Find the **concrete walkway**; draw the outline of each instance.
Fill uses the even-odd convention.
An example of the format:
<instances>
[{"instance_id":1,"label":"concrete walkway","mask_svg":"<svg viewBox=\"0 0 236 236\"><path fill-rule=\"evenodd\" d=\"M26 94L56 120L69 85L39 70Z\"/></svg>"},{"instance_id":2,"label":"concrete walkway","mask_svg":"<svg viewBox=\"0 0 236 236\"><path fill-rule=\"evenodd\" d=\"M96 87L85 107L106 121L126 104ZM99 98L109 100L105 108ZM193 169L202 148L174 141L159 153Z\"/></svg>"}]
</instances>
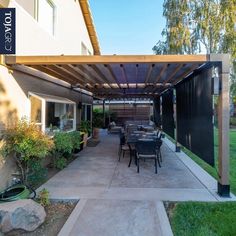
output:
<instances>
[{"instance_id":1,"label":"concrete walkway","mask_svg":"<svg viewBox=\"0 0 236 236\"><path fill-rule=\"evenodd\" d=\"M86 236L95 235L101 236L120 235L143 235L147 236L158 235L172 235L171 229L169 223L162 201L216 201L221 200L216 194L216 181L197 165L193 162L183 153L177 154L171 150L175 147L166 139L162 148L163 160L162 167L158 169L158 174L154 174L154 164L152 160L140 163L140 173L136 173L136 167L134 163L128 169L128 163L129 159L128 155L118 163L118 135L107 135L104 131L101 134L101 142L95 147L88 147L79 153L79 157L66 168L58 173L39 189L45 188L49 190L52 199L66 200L71 199L81 199L59 235L82 235Z\"/></svg>"}]
</instances>

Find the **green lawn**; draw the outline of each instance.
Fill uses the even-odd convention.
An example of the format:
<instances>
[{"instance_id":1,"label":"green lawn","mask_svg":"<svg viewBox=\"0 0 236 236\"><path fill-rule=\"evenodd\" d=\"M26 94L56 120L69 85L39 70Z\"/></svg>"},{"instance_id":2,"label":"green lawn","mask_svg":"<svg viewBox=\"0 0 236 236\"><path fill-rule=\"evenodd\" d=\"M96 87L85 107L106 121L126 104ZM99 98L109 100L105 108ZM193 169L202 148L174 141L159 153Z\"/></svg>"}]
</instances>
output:
<instances>
[{"instance_id":1,"label":"green lawn","mask_svg":"<svg viewBox=\"0 0 236 236\"><path fill-rule=\"evenodd\" d=\"M179 236L236 236L236 203L232 202L233 203L210 203L188 202L183 203L177 203L172 213L170 219L172 228L174 235ZM236 194L236 130L230 130L230 179L231 191ZM203 161L198 157L185 148L184 151L196 162L210 174L217 179L218 159L217 161L218 153L218 131L219 130L215 129L215 154L216 168L212 167Z\"/></svg>"},{"instance_id":2,"label":"green lawn","mask_svg":"<svg viewBox=\"0 0 236 236\"><path fill-rule=\"evenodd\" d=\"M188 202L185 203L178 203L173 211L173 216L171 219L171 224L173 232L175 236L236 236L236 204L228 202L224 203L206 203Z\"/></svg>"},{"instance_id":3,"label":"green lawn","mask_svg":"<svg viewBox=\"0 0 236 236\"><path fill-rule=\"evenodd\" d=\"M198 156L195 155L188 150L184 148L183 147L183 151L187 154L197 163L210 174L217 179L218 161L218 131L219 130L215 129L214 135L214 139L215 159L215 164L216 162L215 168L209 165L198 157ZM230 179L231 191L236 194L236 130L230 130Z\"/></svg>"}]
</instances>

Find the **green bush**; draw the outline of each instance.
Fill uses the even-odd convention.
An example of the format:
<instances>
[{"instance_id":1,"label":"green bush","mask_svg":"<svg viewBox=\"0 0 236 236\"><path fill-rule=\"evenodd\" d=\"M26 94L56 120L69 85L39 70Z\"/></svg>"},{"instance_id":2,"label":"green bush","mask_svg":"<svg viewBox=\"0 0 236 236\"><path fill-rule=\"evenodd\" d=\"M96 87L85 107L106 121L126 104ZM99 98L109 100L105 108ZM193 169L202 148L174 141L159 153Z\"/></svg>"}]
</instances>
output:
<instances>
[{"instance_id":1,"label":"green bush","mask_svg":"<svg viewBox=\"0 0 236 236\"><path fill-rule=\"evenodd\" d=\"M92 130L91 127L91 122L87 120L85 121L82 120L80 124L80 131L83 132L90 134Z\"/></svg>"},{"instance_id":2,"label":"green bush","mask_svg":"<svg viewBox=\"0 0 236 236\"><path fill-rule=\"evenodd\" d=\"M59 169L60 170L64 169L67 165L67 159L65 157L61 156L57 156L55 159L55 163L53 164L55 164L55 168Z\"/></svg>"},{"instance_id":3,"label":"green bush","mask_svg":"<svg viewBox=\"0 0 236 236\"><path fill-rule=\"evenodd\" d=\"M80 147L80 143L81 139L80 132L78 131L74 131L70 133L72 141L73 147L73 151L75 149L79 149Z\"/></svg>"},{"instance_id":4,"label":"green bush","mask_svg":"<svg viewBox=\"0 0 236 236\"><path fill-rule=\"evenodd\" d=\"M62 154L67 153L71 154L73 149L73 146L72 137L70 133L62 132L57 132L54 137L54 139L55 151L60 153Z\"/></svg>"},{"instance_id":5,"label":"green bush","mask_svg":"<svg viewBox=\"0 0 236 236\"><path fill-rule=\"evenodd\" d=\"M50 204L49 195L49 191L45 188L43 188L38 194L38 203L42 205L44 207L48 206Z\"/></svg>"},{"instance_id":6,"label":"green bush","mask_svg":"<svg viewBox=\"0 0 236 236\"><path fill-rule=\"evenodd\" d=\"M29 163L29 169L28 182L31 186L35 187L41 184L46 180L48 172L46 168L42 166L41 160L30 160Z\"/></svg>"},{"instance_id":7,"label":"green bush","mask_svg":"<svg viewBox=\"0 0 236 236\"><path fill-rule=\"evenodd\" d=\"M93 127L96 128L102 128L104 124L103 123L103 111L99 109L94 109L93 112L93 120L92 124L93 122Z\"/></svg>"},{"instance_id":8,"label":"green bush","mask_svg":"<svg viewBox=\"0 0 236 236\"><path fill-rule=\"evenodd\" d=\"M23 182L28 183L28 177L30 173L30 169L29 164L33 161L41 161L50 151L53 147L53 141L46 135L41 132L36 124L28 122L26 119L22 119L14 126L6 130L3 136L4 143L0 151L6 157L10 156L11 153L13 156L19 169L21 174L21 178Z\"/></svg>"}]
</instances>

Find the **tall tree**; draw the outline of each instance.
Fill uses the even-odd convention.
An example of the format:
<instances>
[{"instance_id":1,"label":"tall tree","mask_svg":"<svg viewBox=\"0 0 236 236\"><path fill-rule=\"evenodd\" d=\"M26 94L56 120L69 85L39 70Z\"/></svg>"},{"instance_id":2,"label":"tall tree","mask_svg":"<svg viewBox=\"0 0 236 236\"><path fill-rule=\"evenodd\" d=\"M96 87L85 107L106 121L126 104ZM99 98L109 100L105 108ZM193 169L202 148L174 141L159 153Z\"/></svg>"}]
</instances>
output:
<instances>
[{"instance_id":1,"label":"tall tree","mask_svg":"<svg viewBox=\"0 0 236 236\"><path fill-rule=\"evenodd\" d=\"M162 32L163 40L158 42L153 48L154 53L159 54L195 54L200 52L213 53L230 53L232 57L231 89L232 95L236 96L236 79L235 75L236 69L236 0L164 0L163 7L163 15L166 19L166 25Z\"/></svg>"}]
</instances>

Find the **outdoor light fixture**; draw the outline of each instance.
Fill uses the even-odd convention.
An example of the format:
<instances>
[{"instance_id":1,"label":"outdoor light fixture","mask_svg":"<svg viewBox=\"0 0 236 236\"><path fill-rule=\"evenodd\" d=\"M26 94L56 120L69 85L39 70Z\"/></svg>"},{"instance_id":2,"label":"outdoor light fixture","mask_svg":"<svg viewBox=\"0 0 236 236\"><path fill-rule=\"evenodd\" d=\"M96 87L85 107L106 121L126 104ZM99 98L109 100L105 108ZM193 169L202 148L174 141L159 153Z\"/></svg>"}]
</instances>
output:
<instances>
[{"instance_id":1,"label":"outdoor light fixture","mask_svg":"<svg viewBox=\"0 0 236 236\"><path fill-rule=\"evenodd\" d=\"M213 67L212 70L212 76L213 74L212 81L212 94L215 95L219 95L220 89L220 81L219 76L218 67Z\"/></svg>"}]
</instances>

